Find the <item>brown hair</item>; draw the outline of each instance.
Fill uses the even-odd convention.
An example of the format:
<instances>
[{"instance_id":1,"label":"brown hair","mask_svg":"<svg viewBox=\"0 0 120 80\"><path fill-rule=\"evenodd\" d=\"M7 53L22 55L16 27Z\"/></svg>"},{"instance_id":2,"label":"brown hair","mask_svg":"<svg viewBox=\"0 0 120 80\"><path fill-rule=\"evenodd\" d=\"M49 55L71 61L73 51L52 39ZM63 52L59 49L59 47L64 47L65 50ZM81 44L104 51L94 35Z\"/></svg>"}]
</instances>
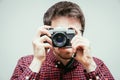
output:
<instances>
[{"instance_id":1,"label":"brown hair","mask_svg":"<svg viewBox=\"0 0 120 80\"><path fill-rule=\"evenodd\" d=\"M63 1L59 2L55 4L48 9L44 15L43 19L44 23L44 25L49 25L50 27L52 19L56 18L54 17L63 16L74 17L80 20L80 21L82 28L82 33L83 35L85 24L85 19L82 11L80 7L76 4L71 2L66 1Z\"/></svg>"}]
</instances>

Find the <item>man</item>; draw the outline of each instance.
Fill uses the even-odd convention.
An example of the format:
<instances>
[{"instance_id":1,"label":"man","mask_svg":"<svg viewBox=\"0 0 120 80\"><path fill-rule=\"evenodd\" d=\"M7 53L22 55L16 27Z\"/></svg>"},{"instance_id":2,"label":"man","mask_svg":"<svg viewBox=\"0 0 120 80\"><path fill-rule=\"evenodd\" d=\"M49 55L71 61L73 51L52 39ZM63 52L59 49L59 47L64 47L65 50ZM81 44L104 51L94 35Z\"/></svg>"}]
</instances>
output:
<instances>
[{"instance_id":1,"label":"man","mask_svg":"<svg viewBox=\"0 0 120 80\"><path fill-rule=\"evenodd\" d=\"M23 57L19 60L17 65L11 78L11 80L114 80L114 79L110 72L104 63L99 59L91 56L91 54L90 45L88 40L82 36L84 31L85 23L84 15L83 14L80 8L77 4L70 2L66 1L62 1L57 3L48 9L46 13L44 15L44 26L43 26L38 29L34 39L33 40L33 46L34 54L32 55L27 56ZM72 34L76 33L75 34L70 41L67 41L68 44L70 44L69 47L63 46L55 46L53 38L53 34L50 33L51 28L53 28L53 32L56 28L59 32L59 30L64 29L72 30L73 32ZM57 37L58 39L58 43L59 41L61 42L64 37L65 36L59 37L58 38L59 34ZM57 40L56 37L55 40Z\"/></svg>"}]
</instances>

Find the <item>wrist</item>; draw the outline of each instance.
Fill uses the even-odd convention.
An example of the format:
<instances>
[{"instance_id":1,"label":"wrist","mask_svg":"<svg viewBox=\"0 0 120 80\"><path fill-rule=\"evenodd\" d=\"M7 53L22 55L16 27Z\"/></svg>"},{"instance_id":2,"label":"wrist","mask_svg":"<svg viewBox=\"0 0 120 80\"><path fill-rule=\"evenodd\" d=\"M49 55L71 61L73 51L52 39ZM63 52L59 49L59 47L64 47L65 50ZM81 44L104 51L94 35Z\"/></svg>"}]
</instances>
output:
<instances>
[{"instance_id":1,"label":"wrist","mask_svg":"<svg viewBox=\"0 0 120 80\"><path fill-rule=\"evenodd\" d=\"M42 65L42 60L41 62L38 58L34 57L29 67L31 70L32 71L38 73L39 72Z\"/></svg>"},{"instance_id":2,"label":"wrist","mask_svg":"<svg viewBox=\"0 0 120 80\"><path fill-rule=\"evenodd\" d=\"M94 63L94 59L89 65L90 66L85 67L87 72L89 73L90 72L95 71L95 70L97 66L95 62Z\"/></svg>"}]
</instances>

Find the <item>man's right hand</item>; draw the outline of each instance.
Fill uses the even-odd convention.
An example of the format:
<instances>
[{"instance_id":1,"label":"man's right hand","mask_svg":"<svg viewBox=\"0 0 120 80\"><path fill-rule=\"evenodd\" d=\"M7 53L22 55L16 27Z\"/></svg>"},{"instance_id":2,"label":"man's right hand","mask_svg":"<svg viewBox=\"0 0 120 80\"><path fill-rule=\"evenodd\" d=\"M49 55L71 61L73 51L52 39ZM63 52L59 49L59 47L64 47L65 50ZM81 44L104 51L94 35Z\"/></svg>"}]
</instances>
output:
<instances>
[{"instance_id":1,"label":"man's right hand","mask_svg":"<svg viewBox=\"0 0 120 80\"><path fill-rule=\"evenodd\" d=\"M47 29L48 28L50 28L50 26L44 26L42 27L41 27L38 29L36 34L35 37L32 42L33 46L34 57L32 62L31 63L29 67L33 72L37 72L38 73L42 64L45 60L46 58L46 54L49 48L50 50L52 47L52 40L50 38L51 35Z\"/></svg>"}]
</instances>

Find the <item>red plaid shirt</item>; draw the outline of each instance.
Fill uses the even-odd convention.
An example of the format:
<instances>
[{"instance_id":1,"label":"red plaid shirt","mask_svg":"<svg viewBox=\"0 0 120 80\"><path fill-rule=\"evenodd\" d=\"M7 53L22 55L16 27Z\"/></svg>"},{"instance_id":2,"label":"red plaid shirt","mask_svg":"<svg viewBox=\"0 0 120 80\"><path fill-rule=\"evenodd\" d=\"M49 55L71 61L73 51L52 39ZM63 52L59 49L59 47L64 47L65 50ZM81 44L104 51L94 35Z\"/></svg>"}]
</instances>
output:
<instances>
[{"instance_id":1,"label":"red plaid shirt","mask_svg":"<svg viewBox=\"0 0 120 80\"><path fill-rule=\"evenodd\" d=\"M17 65L11 78L11 80L114 80L114 79L110 72L104 63L100 60L96 58L94 58L95 63L96 61L97 66L96 70L92 72L88 73L86 71L82 65L82 64L78 62L75 59L73 63L69 68L65 69L65 67L61 62L57 60L54 54L50 51L47 55L46 59L39 72L39 73L32 72L29 68L29 64L30 66L32 59L33 61L33 55L28 55L30 56L23 57L19 60Z\"/></svg>"}]
</instances>

